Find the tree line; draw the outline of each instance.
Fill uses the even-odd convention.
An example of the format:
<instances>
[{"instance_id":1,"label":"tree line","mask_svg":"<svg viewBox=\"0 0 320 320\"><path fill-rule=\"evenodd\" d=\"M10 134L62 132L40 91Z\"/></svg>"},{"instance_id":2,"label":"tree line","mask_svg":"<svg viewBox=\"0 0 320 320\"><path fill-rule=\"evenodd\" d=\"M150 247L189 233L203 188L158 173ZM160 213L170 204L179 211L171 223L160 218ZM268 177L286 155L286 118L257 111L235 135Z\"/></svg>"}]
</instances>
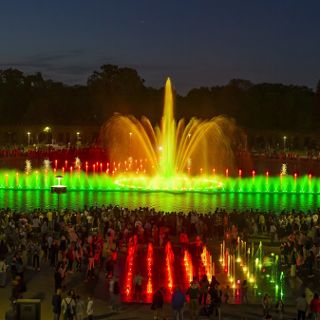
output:
<instances>
[{"instance_id":1,"label":"tree line","mask_svg":"<svg viewBox=\"0 0 320 320\"><path fill-rule=\"evenodd\" d=\"M111 65L103 65L98 71L94 71L88 78L86 85L68 85L56 81L44 79L41 73L26 74L19 70L13 69L0 70L0 125L20 124L26 125L51 123L52 125L77 124L101 125L116 112L124 114L133 114L138 118L143 115L147 116L154 123L159 122L162 113L163 95L163 88L157 89L146 86L144 81L135 69ZM260 130L292 130L308 132L317 129L320 116L320 83L315 91L305 86L300 86L268 83L254 84L247 80L233 79L227 85L208 87L201 87L190 90L185 96L175 94L176 118L184 118L188 119L194 116L201 118L210 118L222 114L235 119L239 126L249 129Z\"/></svg>"}]
</instances>

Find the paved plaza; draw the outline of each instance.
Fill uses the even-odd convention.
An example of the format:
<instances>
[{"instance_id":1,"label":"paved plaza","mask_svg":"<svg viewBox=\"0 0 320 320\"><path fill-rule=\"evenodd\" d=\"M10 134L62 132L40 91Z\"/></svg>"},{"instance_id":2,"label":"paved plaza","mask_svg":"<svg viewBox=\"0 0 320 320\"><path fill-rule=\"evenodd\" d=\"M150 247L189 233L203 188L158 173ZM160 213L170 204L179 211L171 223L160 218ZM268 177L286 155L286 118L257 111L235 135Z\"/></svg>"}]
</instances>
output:
<instances>
[{"instance_id":1,"label":"paved plaza","mask_svg":"<svg viewBox=\"0 0 320 320\"><path fill-rule=\"evenodd\" d=\"M73 288L85 299L90 293L95 295L94 303L95 319L133 320L138 319L153 319L153 313L150 308L150 304L122 304L121 311L117 314L111 311L111 307L106 295L106 291L104 287L104 280L102 277L93 282L85 283L80 279L79 275L72 275L68 280L66 284L67 288ZM32 271L26 271L27 291L24 296L26 298L41 298L41 319L48 320L53 318L51 303L52 292L54 288L53 277L53 270L44 265L40 272ZM262 309L260 304L254 304L244 305L228 304L230 305L223 304L221 309L222 313L221 319L250 319L254 320L263 319L262 314ZM4 319L5 311L9 309L9 299L11 288L10 284L5 288L0 288L0 308L2 315L0 319ZM295 311L294 306L286 306L286 314L284 319L294 319ZM164 310L164 315L166 319L174 319L170 304L166 304ZM190 319L186 306L185 319ZM199 319L209 319L206 317L199 317ZM218 319L217 316L211 319Z\"/></svg>"},{"instance_id":2,"label":"paved plaza","mask_svg":"<svg viewBox=\"0 0 320 320\"><path fill-rule=\"evenodd\" d=\"M104 275L101 271L97 279L84 282L82 273L73 273L68 275L66 282L66 290L73 288L85 301L90 293L94 296L94 309L95 319L129 319L153 319L153 313L149 304L126 303L122 304L120 313L116 313L112 312L108 296L108 290L104 279ZM24 295L24 298L37 298L41 299L41 319L53 319L51 302L52 294L54 291L54 281L53 276L54 270L47 265L47 263L43 263L40 272L27 269L25 273L25 277L27 285L27 291ZM260 298L249 296L250 304L246 305L232 304L223 304L221 310L221 319L263 319ZM292 297L298 296L304 290L306 285L315 289L318 285L317 279L298 279L288 281L286 291L291 291ZM5 312L10 309L9 299L12 287L10 283L5 288L0 288L0 308L2 315L0 319L4 319ZM293 300L286 303L284 319L295 319L294 297L290 299ZM165 319L173 319L173 315L170 304L166 303L164 310L164 315ZM187 305L185 311L185 319L190 319ZM275 319L278 319L277 314L273 312ZM205 319L208 317L200 316L199 319ZM219 319L215 317L211 319Z\"/></svg>"}]
</instances>

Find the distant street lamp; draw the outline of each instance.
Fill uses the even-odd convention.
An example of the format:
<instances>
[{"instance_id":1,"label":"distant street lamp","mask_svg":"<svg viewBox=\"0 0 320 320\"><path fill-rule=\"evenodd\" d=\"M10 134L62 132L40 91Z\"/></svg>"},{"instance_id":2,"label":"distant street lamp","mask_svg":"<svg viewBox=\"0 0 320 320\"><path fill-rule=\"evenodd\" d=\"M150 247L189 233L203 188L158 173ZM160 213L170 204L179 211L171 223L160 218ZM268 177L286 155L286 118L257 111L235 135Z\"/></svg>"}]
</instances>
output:
<instances>
[{"instance_id":1,"label":"distant street lamp","mask_svg":"<svg viewBox=\"0 0 320 320\"><path fill-rule=\"evenodd\" d=\"M287 137L285 136L283 136L283 151L285 151L286 147L286 143Z\"/></svg>"},{"instance_id":2,"label":"distant street lamp","mask_svg":"<svg viewBox=\"0 0 320 320\"><path fill-rule=\"evenodd\" d=\"M51 128L48 126L46 126L43 130L44 133L45 131L46 135L46 140L47 144L53 143L52 142L52 135L50 138Z\"/></svg>"},{"instance_id":3,"label":"distant street lamp","mask_svg":"<svg viewBox=\"0 0 320 320\"><path fill-rule=\"evenodd\" d=\"M30 137L31 139L30 135L31 137L31 132L27 132L27 136L28 140L27 138L28 146L30 145Z\"/></svg>"}]
</instances>

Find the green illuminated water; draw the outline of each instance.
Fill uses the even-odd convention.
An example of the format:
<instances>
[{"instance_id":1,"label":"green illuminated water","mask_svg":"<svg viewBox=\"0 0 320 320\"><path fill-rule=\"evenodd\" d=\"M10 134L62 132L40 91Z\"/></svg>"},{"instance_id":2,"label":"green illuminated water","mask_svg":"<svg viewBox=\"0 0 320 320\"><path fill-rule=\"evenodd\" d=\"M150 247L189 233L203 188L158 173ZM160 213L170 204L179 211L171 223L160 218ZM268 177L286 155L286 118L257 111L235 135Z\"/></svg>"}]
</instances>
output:
<instances>
[{"instance_id":1,"label":"green illuminated water","mask_svg":"<svg viewBox=\"0 0 320 320\"><path fill-rule=\"evenodd\" d=\"M95 205L110 204L133 208L147 206L164 211L179 211L188 212L193 209L203 212L213 212L217 207L229 209L258 209L279 211L283 209L300 209L305 211L309 209L316 209L318 205L317 198L320 192L320 178L305 176L295 178L291 176L275 177L258 176L242 178L211 176L201 176L193 177L181 176L170 179L161 177L132 176L128 175L112 177L105 174L88 174L81 172L65 173L62 183L68 187L68 193L61 196L61 207L77 208L86 205ZM12 171L0 171L0 207L10 207L20 210L42 207L55 207L57 203L57 196L50 193L50 187L58 183L54 172L47 173L34 171L30 174Z\"/></svg>"},{"instance_id":2,"label":"green illuminated water","mask_svg":"<svg viewBox=\"0 0 320 320\"><path fill-rule=\"evenodd\" d=\"M120 191L169 192L182 193L186 192L207 193L257 193L268 194L277 193L281 194L285 193L298 194L320 194L320 178L307 176L295 177L289 175L272 177L265 176L243 177L236 177L214 176L205 175L197 176L177 175L173 177L151 176L128 174L113 176L108 175L104 173L88 174L81 171L77 172L63 174L63 184L67 186L70 191L78 191L82 190L95 191ZM7 171L0 171L0 189L27 190L49 190L51 186L57 184L56 174L53 172L46 173L37 171L27 174L23 172Z\"/></svg>"},{"instance_id":3,"label":"green illuminated water","mask_svg":"<svg viewBox=\"0 0 320 320\"><path fill-rule=\"evenodd\" d=\"M240 210L251 209L271 210L278 212L284 209L291 209L307 211L319 208L317 196L310 194L261 194L221 193L217 194L193 193L183 193L179 194L160 192L121 192L117 191L107 192L85 191L72 191L60 196L60 207L77 209L81 208L85 205L117 205L133 209L146 206L154 208L157 210L168 212L174 211L187 213L191 210L196 210L205 213L214 212L216 208L223 208L229 211L236 209ZM49 190L30 190L26 191L0 190L0 207L8 207L17 210L30 210L36 208L57 208L57 195L51 194Z\"/></svg>"}]
</instances>

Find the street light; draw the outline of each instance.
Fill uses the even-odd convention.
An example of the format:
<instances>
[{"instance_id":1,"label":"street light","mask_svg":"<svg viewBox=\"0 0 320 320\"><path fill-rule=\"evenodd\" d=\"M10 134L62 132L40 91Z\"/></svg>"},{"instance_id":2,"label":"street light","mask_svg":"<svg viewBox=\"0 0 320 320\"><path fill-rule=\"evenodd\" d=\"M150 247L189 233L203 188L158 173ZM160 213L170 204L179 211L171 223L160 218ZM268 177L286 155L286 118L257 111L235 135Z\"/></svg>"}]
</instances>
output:
<instances>
[{"instance_id":1,"label":"street light","mask_svg":"<svg viewBox=\"0 0 320 320\"><path fill-rule=\"evenodd\" d=\"M45 131L47 143L48 144L52 143L52 135L50 140L50 138L51 128L48 126L46 126L43 130L44 133Z\"/></svg>"},{"instance_id":2,"label":"street light","mask_svg":"<svg viewBox=\"0 0 320 320\"><path fill-rule=\"evenodd\" d=\"M28 147L30 144L30 138L31 132L28 131L27 133L28 141L27 139L28 143Z\"/></svg>"},{"instance_id":3,"label":"street light","mask_svg":"<svg viewBox=\"0 0 320 320\"><path fill-rule=\"evenodd\" d=\"M286 143L287 137L285 136L283 136L283 151L285 151L286 147Z\"/></svg>"}]
</instances>

